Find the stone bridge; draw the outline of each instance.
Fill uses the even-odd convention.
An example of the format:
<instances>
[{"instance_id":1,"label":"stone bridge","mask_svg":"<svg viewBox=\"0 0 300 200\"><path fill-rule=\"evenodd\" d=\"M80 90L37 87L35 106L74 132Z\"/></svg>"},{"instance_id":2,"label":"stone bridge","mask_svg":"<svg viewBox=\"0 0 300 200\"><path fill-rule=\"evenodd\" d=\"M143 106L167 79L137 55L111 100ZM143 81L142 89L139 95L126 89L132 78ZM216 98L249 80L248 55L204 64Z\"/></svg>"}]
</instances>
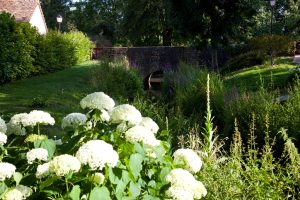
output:
<instances>
[{"instance_id":1,"label":"stone bridge","mask_svg":"<svg viewBox=\"0 0 300 200\"><path fill-rule=\"evenodd\" d=\"M180 62L184 62L191 65L204 67L211 68L211 62L212 58L211 49L208 48L203 50L199 50L195 48L189 47L167 47L160 46L156 47L113 47L95 48L94 51L93 58L100 59L104 57L112 59L116 59L125 57L129 60L130 66L136 68L140 73L143 76L145 84L150 79L152 75L156 75L162 74L167 71L172 71L177 70L180 65ZM219 65L224 64L228 58L228 53L221 49L218 49L218 59Z\"/></svg>"}]
</instances>

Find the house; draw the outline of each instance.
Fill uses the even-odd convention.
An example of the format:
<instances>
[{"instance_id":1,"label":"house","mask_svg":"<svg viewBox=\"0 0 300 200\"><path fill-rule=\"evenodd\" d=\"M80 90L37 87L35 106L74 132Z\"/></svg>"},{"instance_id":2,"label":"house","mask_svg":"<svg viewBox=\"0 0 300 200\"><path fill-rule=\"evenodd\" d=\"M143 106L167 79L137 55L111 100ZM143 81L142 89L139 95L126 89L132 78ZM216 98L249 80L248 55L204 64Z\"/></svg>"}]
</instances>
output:
<instances>
[{"instance_id":1,"label":"house","mask_svg":"<svg viewBox=\"0 0 300 200\"><path fill-rule=\"evenodd\" d=\"M36 27L39 33L42 34L46 34L47 32L47 27L43 13L39 0L0 0L0 12L7 12L11 14L15 17L16 21L23 22L29 22L32 26Z\"/></svg>"}]
</instances>

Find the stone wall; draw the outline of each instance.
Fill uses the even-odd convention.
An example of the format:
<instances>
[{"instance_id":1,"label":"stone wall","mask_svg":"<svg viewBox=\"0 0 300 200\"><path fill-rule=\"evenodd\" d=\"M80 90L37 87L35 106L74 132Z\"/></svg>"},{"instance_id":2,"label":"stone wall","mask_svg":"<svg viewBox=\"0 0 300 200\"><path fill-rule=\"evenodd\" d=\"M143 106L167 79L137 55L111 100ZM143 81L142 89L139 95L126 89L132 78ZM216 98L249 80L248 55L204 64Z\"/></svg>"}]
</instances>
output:
<instances>
[{"instance_id":1,"label":"stone wall","mask_svg":"<svg viewBox=\"0 0 300 200\"><path fill-rule=\"evenodd\" d=\"M101 49L100 53L98 56L98 60L104 57L112 59L116 59L122 57L127 57L128 60L131 66L137 68L142 74L142 75L146 76L152 72L161 70L164 71L172 70L176 70L181 62L184 62L192 65L206 67L211 69L212 51L210 48L200 50L190 47L106 47ZM218 51L218 58L219 66L221 66L225 63L229 56L224 50L220 49Z\"/></svg>"}]
</instances>

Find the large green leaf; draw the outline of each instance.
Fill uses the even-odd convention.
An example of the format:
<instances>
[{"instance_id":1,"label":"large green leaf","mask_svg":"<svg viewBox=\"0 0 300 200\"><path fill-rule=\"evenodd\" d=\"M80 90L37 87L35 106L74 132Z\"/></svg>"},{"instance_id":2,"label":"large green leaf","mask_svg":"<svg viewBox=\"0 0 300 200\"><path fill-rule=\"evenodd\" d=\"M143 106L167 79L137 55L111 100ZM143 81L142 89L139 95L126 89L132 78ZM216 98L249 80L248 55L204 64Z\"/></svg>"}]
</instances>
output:
<instances>
[{"instance_id":1,"label":"large green leaf","mask_svg":"<svg viewBox=\"0 0 300 200\"><path fill-rule=\"evenodd\" d=\"M39 140L35 142L34 143L35 148L43 148L47 150L48 152L48 159L51 159L53 156L56 149L56 145L54 140L50 139L46 139L48 140Z\"/></svg>"},{"instance_id":2,"label":"large green leaf","mask_svg":"<svg viewBox=\"0 0 300 200\"><path fill-rule=\"evenodd\" d=\"M0 197L7 189L7 187L5 183L4 182L0 182Z\"/></svg>"},{"instance_id":3,"label":"large green leaf","mask_svg":"<svg viewBox=\"0 0 300 200\"><path fill-rule=\"evenodd\" d=\"M132 154L130 157L129 163L130 171L134 177L136 180L140 174L141 171L143 167L142 164L144 158L141 154L135 153L137 154Z\"/></svg>"},{"instance_id":4,"label":"large green leaf","mask_svg":"<svg viewBox=\"0 0 300 200\"><path fill-rule=\"evenodd\" d=\"M89 200L111 200L109 191L108 190L105 186L101 187L95 186L97 187L94 187L90 194Z\"/></svg>"},{"instance_id":5,"label":"large green leaf","mask_svg":"<svg viewBox=\"0 0 300 200\"><path fill-rule=\"evenodd\" d=\"M75 185L72 189L72 190L69 195L72 200L80 200L80 191L81 193L80 186L79 185Z\"/></svg>"},{"instance_id":6,"label":"large green leaf","mask_svg":"<svg viewBox=\"0 0 300 200\"><path fill-rule=\"evenodd\" d=\"M139 184L137 183L130 182L129 191L131 196L134 197L138 197L140 195L141 189Z\"/></svg>"},{"instance_id":7,"label":"large green leaf","mask_svg":"<svg viewBox=\"0 0 300 200\"><path fill-rule=\"evenodd\" d=\"M109 171L109 178L110 182L114 184L119 184L117 183L121 180L122 176L122 169L118 168L111 168L110 166Z\"/></svg>"},{"instance_id":8,"label":"large green leaf","mask_svg":"<svg viewBox=\"0 0 300 200\"><path fill-rule=\"evenodd\" d=\"M23 176L20 172L16 172L14 175L14 179L16 183L16 185L19 185L20 181L22 180Z\"/></svg>"},{"instance_id":9,"label":"large green leaf","mask_svg":"<svg viewBox=\"0 0 300 200\"><path fill-rule=\"evenodd\" d=\"M42 190L47 187L52 185L55 181L59 179L60 178L56 176L52 176L54 177L51 177L47 179L40 184L40 190Z\"/></svg>"}]
</instances>

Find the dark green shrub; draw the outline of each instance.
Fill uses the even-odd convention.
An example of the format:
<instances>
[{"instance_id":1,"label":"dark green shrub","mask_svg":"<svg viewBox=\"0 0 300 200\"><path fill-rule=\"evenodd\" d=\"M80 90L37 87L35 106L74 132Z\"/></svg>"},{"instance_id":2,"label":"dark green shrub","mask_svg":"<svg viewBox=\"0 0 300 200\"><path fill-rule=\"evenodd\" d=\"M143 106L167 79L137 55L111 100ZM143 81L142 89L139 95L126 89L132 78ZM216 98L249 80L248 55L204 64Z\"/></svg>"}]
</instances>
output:
<instances>
[{"instance_id":1,"label":"dark green shrub","mask_svg":"<svg viewBox=\"0 0 300 200\"><path fill-rule=\"evenodd\" d=\"M92 72L90 80L91 84L96 90L106 92L104 93L109 93L112 98L116 99L125 98L131 101L133 100L135 96L143 92L143 88L142 79L138 72L128 67L125 62L121 61L109 62L108 60L104 60L100 62L99 67Z\"/></svg>"},{"instance_id":2,"label":"dark green shrub","mask_svg":"<svg viewBox=\"0 0 300 200\"><path fill-rule=\"evenodd\" d=\"M262 52L266 54L270 54L270 50L272 49L273 56L274 55L282 54L284 55L288 55L293 54L294 48L294 40L293 38L289 36L279 35L266 35L262 36L252 38L249 42L250 46L250 48L254 50Z\"/></svg>"},{"instance_id":3,"label":"dark green shrub","mask_svg":"<svg viewBox=\"0 0 300 200\"><path fill-rule=\"evenodd\" d=\"M252 51L242 54L239 55L228 60L224 67L221 69L222 73L230 72L245 68L246 68L257 65L261 65L266 60L267 56L267 55L261 52L257 51Z\"/></svg>"},{"instance_id":4,"label":"dark green shrub","mask_svg":"<svg viewBox=\"0 0 300 200\"><path fill-rule=\"evenodd\" d=\"M178 71L170 72L165 73L166 80L165 82L174 87L174 101L176 107L178 107L185 116L190 116L194 114L196 115L196 119L198 120L204 116L205 116L206 106L207 90L206 86L208 70L202 68L196 67L181 63ZM222 115L223 111L224 103L223 83L218 75L214 73L210 73L210 79L211 101L211 106L214 112L214 116L217 116L216 120L222 119Z\"/></svg>"},{"instance_id":5,"label":"dark green shrub","mask_svg":"<svg viewBox=\"0 0 300 200\"><path fill-rule=\"evenodd\" d=\"M34 73L38 73L38 68L35 68L33 64L34 57L36 56L35 48L36 42L38 35L37 29L32 28L29 23L17 23L14 18L10 14L6 13L2 13L0 16L0 83L4 83L23 78L28 77Z\"/></svg>"}]
</instances>

